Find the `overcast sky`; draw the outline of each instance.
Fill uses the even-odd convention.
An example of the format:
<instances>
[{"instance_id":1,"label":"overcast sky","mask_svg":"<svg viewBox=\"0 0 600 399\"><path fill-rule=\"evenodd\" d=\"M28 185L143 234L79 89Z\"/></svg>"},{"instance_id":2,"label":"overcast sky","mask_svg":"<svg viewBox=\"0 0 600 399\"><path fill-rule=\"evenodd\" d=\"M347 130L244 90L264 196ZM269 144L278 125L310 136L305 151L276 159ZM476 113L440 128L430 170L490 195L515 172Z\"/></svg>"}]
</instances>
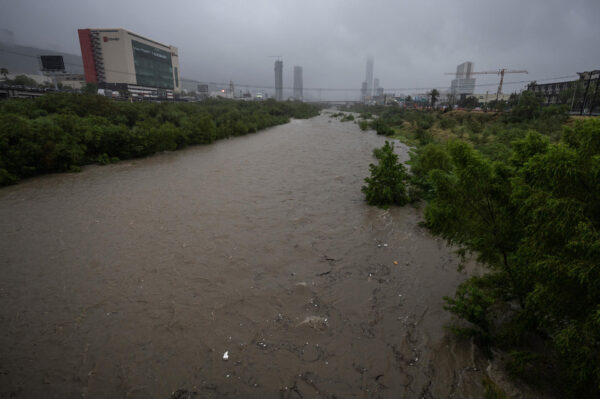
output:
<instances>
[{"instance_id":1,"label":"overcast sky","mask_svg":"<svg viewBox=\"0 0 600 399\"><path fill-rule=\"evenodd\" d=\"M529 74L506 75L505 82L538 80L571 75L585 70L600 69L600 0L509 0L497 1L475 0L466 1L438 0L424 1L382 0L359 1L345 0L107 0L98 1L76 0L0 0L0 27L14 32L17 43L81 54L76 29L91 27L120 27L179 48L181 76L203 81L274 86L273 55L282 55L284 64L284 86L292 86L294 64L304 67L304 88L350 88L358 91L350 93L328 93L341 98L356 97L365 76L366 57L371 54L375 58L374 76L379 78L384 88L447 88L453 76L445 76L444 72L454 72L457 64L472 60L476 71L497 69L503 67L528 70ZM495 92L498 76L477 76L477 92ZM521 84L506 87L505 92L520 88Z\"/></svg>"}]
</instances>

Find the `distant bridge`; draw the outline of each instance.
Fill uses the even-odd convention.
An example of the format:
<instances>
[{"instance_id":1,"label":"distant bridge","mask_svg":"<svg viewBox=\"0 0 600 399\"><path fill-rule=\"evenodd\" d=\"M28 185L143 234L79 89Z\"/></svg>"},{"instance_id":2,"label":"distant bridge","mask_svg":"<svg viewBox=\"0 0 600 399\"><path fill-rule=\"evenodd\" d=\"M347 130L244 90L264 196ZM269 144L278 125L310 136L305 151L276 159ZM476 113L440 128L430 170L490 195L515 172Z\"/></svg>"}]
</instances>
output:
<instances>
[{"instance_id":1,"label":"distant bridge","mask_svg":"<svg viewBox=\"0 0 600 399\"><path fill-rule=\"evenodd\" d=\"M305 100L306 103L315 103L313 104L325 103L329 105L346 105L359 104L363 102L356 100Z\"/></svg>"},{"instance_id":2,"label":"distant bridge","mask_svg":"<svg viewBox=\"0 0 600 399\"><path fill-rule=\"evenodd\" d=\"M20 88L0 87L0 98L32 98L41 96L46 93L42 90L26 88Z\"/></svg>"}]
</instances>

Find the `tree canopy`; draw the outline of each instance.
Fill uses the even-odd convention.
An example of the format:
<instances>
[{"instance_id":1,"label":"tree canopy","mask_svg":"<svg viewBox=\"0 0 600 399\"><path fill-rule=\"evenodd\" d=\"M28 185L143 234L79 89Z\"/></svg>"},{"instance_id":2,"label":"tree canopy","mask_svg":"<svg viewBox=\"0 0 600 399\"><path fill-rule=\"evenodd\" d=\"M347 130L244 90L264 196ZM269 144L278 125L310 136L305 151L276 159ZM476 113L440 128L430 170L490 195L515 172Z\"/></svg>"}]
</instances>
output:
<instances>
[{"instance_id":1,"label":"tree canopy","mask_svg":"<svg viewBox=\"0 0 600 399\"><path fill-rule=\"evenodd\" d=\"M600 118L569 119L566 106L542 106L540 98L532 93L524 92L511 98L512 110L500 114L457 111L443 113L371 108L378 116L378 128L417 146L411 152L410 175L406 181L411 200L417 197L425 199L425 223L433 233L443 238L463 256L473 254L488 269L484 274L471 277L459 286L454 296L445 298L447 309L468 323L450 325L452 332L473 337L485 348L497 347L507 355L506 369L514 376L556 391L562 398L600 397ZM417 139L425 131L427 140Z\"/></svg>"},{"instance_id":2,"label":"tree canopy","mask_svg":"<svg viewBox=\"0 0 600 399\"><path fill-rule=\"evenodd\" d=\"M398 160L398 156L394 152L394 144L386 141L382 148L374 150L374 154L378 161L377 165L371 163L369 167L371 172L371 177L364 178L367 185L362 187L362 191L366 196L367 203L371 205L384 206L393 204L398 205L405 205L408 201L408 197L406 183L408 176L406 169Z\"/></svg>"},{"instance_id":3,"label":"tree canopy","mask_svg":"<svg viewBox=\"0 0 600 399\"><path fill-rule=\"evenodd\" d=\"M169 151L197 144L206 144L218 139L250 133L275 125L288 122L290 118L307 118L318 114L318 108L305 103L268 101L256 102L217 100L194 103L139 103L119 102L97 95L55 93L42 96L35 99L11 99L0 102L0 185L15 183L20 179L42 173L76 171L83 165L91 163L106 163L118 160L147 156L160 151Z\"/></svg>"}]
</instances>

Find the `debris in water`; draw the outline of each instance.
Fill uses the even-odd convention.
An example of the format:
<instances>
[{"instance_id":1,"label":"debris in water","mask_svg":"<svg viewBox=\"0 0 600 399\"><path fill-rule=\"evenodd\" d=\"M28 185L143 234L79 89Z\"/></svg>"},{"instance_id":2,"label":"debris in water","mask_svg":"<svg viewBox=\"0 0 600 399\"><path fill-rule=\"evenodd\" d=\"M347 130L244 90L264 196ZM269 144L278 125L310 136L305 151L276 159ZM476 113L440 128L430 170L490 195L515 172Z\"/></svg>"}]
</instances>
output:
<instances>
[{"instance_id":1,"label":"debris in water","mask_svg":"<svg viewBox=\"0 0 600 399\"><path fill-rule=\"evenodd\" d=\"M392 262L395 264L393 265L398 265L399 262L397 261Z\"/></svg>"},{"instance_id":2,"label":"debris in water","mask_svg":"<svg viewBox=\"0 0 600 399\"><path fill-rule=\"evenodd\" d=\"M229 359L228 351L226 351L223 356L223 360L226 361Z\"/></svg>"},{"instance_id":3,"label":"debris in water","mask_svg":"<svg viewBox=\"0 0 600 399\"><path fill-rule=\"evenodd\" d=\"M327 319L319 316L313 316L308 316L301 322L296 326L298 327L305 324L313 328L321 330L325 329L328 326Z\"/></svg>"},{"instance_id":4,"label":"debris in water","mask_svg":"<svg viewBox=\"0 0 600 399\"><path fill-rule=\"evenodd\" d=\"M384 246L382 247L386 247L389 245L386 243L382 245Z\"/></svg>"},{"instance_id":5,"label":"debris in water","mask_svg":"<svg viewBox=\"0 0 600 399\"><path fill-rule=\"evenodd\" d=\"M261 348L265 349L267 348L267 344L264 342L257 342L257 346L261 347Z\"/></svg>"}]
</instances>

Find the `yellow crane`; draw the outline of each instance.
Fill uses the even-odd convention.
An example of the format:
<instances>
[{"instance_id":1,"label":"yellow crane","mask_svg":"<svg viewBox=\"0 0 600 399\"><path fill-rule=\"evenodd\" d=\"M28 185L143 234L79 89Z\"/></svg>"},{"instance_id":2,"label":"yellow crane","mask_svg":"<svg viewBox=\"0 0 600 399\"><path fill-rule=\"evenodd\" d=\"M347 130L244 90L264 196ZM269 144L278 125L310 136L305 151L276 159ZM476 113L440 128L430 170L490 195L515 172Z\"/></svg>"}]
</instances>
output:
<instances>
[{"instance_id":1,"label":"yellow crane","mask_svg":"<svg viewBox=\"0 0 600 399\"><path fill-rule=\"evenodd\" d=\"M493 74L500 75L501 77L497 92L496 100L498 100L499 96L502 92L502 88L504 76L507 73L523 73L528 74L528 70L510 70L506 68L502 68L497 70L491 71L485 71L471 72L467 75L484 74ZM445 75L456 75L456 73L445 73Z\"/></svg>"}]
</instances>

